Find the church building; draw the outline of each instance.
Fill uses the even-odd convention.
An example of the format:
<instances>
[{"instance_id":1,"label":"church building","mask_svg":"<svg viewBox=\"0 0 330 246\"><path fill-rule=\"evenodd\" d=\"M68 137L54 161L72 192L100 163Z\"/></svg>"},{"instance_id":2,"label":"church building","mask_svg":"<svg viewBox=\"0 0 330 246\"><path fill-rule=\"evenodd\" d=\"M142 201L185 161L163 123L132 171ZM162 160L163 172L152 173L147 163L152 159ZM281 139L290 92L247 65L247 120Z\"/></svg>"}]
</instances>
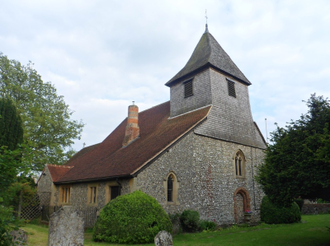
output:
<instances>
[{"instance_id":1,"label":"church building","mask_svg":"<svg viewBox=\"0 0 330 246\"><path fill-rule=\"evenodd\" d=\"M250 105L248 87L252 84L235 64L210 33L206 24L206 29L186 65L172 78L166 84L170 89L170 100L141 112L138 111L138 106L133 104L128 107L128 117L100 143L83 149L62 166L47 164L38 182L38 193L48 197L44 206L59 206L70 205L85 214L85 225L91 227L95 222L97 214L108 202L118 196L140 190L154 197L167 213L181 213L184 209L198 210L201 219L214 221L218 224L244 223L244 212L248 210L252 211L252 220L257 221L260 217L260 205L263 193L254 179L259 165L263 162L266 143L257 125L253 120Z\"/></svg>"}]
</instances>

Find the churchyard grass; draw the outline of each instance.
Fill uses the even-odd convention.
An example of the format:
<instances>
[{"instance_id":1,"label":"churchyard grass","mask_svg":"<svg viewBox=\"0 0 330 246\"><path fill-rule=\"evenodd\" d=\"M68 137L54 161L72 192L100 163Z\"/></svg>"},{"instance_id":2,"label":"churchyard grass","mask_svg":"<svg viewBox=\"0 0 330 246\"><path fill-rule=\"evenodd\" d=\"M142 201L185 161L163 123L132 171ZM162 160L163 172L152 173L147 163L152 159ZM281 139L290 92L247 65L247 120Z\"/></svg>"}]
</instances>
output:
<instances>
[{"instance_id":1,"label":"churchyard grass","mask_svg":"<svg viewBox=\"0 0 330 246\"><path fill-rule=\"evenodd\" d=\"M231 228L213 232L206 232L186 234L181 234L174 236L174 245L179 246L226 245L270 245L268 246L277 245L303 246L306 245L330 245L330 231L326 228L330 226L330 214L325 214L321 215L302 215L302 223L273 225L261 224L254 227L234 226ZM43 246L47 245L48 232L48 228L44 226L40 226L31 224L28 224L21 228L29 233L29 245L38 246ZM123 244L96 243L92 241L92 233L90 229L85 232L85 246L92 246L113 245L123 246ZM155 244L147 244L151 246Z\"/></svg>"}]
</instances>

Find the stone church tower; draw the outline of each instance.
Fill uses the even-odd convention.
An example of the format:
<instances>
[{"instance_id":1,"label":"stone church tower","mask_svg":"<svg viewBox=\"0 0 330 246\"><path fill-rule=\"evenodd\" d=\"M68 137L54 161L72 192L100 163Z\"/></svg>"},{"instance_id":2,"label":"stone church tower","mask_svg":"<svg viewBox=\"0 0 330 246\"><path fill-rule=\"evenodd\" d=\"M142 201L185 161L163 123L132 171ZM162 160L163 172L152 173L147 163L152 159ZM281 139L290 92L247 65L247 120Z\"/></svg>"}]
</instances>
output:
<instances>
[{"instance_id":1,"label":"stone church tower","mask_svg":"<svg viewBox=\"0 0 330 246\"><path fill-rule=\"evenodd\" d=\"M174 117L212 104L212 108L207 121L195 133L222 140L265 149L265 142L259 130L253 120L250 105L248 89L250 82L235 64L211 34L210 35L206 24L206 29L189 60L182 70L177 73L166 85L170 87L171 102L171 109L170 116Z\"/></svg>"}]
</instances>

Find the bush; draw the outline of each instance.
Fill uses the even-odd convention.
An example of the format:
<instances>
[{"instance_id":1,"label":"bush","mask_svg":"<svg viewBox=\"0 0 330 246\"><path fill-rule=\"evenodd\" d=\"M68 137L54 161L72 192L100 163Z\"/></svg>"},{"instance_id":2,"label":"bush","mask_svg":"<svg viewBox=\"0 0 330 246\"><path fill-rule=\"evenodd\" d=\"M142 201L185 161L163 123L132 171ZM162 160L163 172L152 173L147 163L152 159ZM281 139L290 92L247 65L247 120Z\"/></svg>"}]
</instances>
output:
<instances>
[{"instance_id":1,"label":"bush","mask_svg":"<svg viewBox=\"0 0 330 246\"><path fill-rule=\"evenodd\" d=\"M15 229L19 229L18 228L13 226L14 219L13 212L11 208L8 208L4 207L0 202L0 245L3 246L8 246L12 245L12 238L9 234L9 232Z\"/></svg>"},{"instance_id":2,"label":"bush","mask_svg":"<svg viewBox=\"0 0 330 246\"><path fill-rule=\"evenodd\" d=\"M113 243L140 244L153 242L154 238L159 231L164 230L172 233L172 224L168 216L156 200L150 196L140 191L136 191L126 195L119 196L115 199L110 201L102 210L93 230L93 241L103 241Z\"/></svg>"},{"instance_id":3,"label":"bush","mask_svg":"<svg viewBox=\"0 0 330 246\"><path fill-rule=\"evenodd\" d=\"M304 204L304 200L301 198L297 198L293 200L295 201L293 202L296 202L300 209L301 212L302 210L302 208Z\"/></svg>"},{"instance_id":4,"label":"bush","mask_svg":"<svg viewBox=\"0 0 330 246\"><path fill-rule=\"evenodd\" d=\"M184 210L182 214L180 215L180 219L181 225L184 231L189 232L193 232L198 231L199 227L199 221L200 217L198 212L197 211L189 210Z\"/></svg>"},{"instance_id":5,"label":"bush","mask_svg":"<svg viewBox=\"0 0 330 246\"><path fill-rule=\"evenodd\" d=\"M292 223L299 222L301 219L301 215L299 207L295 202L289 207L279 207L275 205L271 202L267 196L265 196L262 201L261 208L261 220L268 224Z\"/></svg>"},{"instance_id":6,"label":"bush","mask_svg":"<svg viewBox=\"0 0 330 246\"><path fill-rule=\"evenodd\" d=\"M200 220L199 223L199 230L204 231L212 231L216 230L217 226L217 224L216 223L212 221Z\"/></svg>"}]
</instances>

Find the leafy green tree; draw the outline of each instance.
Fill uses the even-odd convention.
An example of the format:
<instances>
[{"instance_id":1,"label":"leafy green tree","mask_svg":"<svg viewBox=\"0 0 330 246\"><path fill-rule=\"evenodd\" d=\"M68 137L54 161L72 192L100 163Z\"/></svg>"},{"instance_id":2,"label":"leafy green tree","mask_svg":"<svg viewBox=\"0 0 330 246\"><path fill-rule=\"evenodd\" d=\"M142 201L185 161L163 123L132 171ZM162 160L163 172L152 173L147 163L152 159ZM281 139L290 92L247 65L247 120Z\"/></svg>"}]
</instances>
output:
<instances>
[{"instance_id":1,"label":"leafy green tree","mask_svg":"<svg viewBox=\"0 0 330 246\"><path fill-rule=\"evenodd\" d=\"M264 164L259 169L257 180L261 185L264 191L271 201L275 204L288 207L292 205L293 199L299 196L306 198L314 198L313 195L320 189L325 188L330 186L330 103L328 99L314 94L307 100L308 112L302 115L299 120L289 122L285 128L278 127L272 134L271 144L267 148Z\"/></svg>"},{"instance_id":2,"label":"leafy green tree","mask_svg":"<svg viewBox=\"0 0 330 246\"><path fill-rule=\"evenodd\" d=\"M45 163L62 164L71 157L74 153L71 147L75 139L79 139L83 128L83 123L70 119L73 113L64 101L63 96L59 96L54 86L48 82L43 82L41 77L33 67L31 61L25 66L18 61L9 59L0 52L0 97L5 98L10 98L14 103L22 119L24 132L24 142L30 147L34 154L29 162L33 163L33 170L39 171L43 169ZM23 154L23 158L28 157Z\"/></svg>"}]
</instances>

